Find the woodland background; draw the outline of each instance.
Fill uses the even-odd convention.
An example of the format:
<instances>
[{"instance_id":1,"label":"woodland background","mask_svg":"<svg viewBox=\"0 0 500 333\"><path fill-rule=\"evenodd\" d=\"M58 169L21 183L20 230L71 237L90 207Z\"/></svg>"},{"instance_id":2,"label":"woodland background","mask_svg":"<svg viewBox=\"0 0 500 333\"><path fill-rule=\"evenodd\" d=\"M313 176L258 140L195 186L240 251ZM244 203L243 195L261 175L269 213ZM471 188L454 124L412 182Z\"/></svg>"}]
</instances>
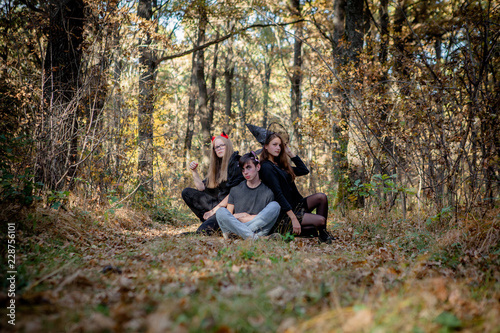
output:
<instances>
[{"instance_id":1,"label":"woodland background","mask_svg":"<svg viewBox=\"0 0 500 333\"><path fill-rule=\"evenodd\" d=\"M244 124L248 123L265 127L276 121L288 128L293 148L305 161L312 173L298 181L302 194L327 193L330 205L329 229L341 238L336 248L322 257L308 241L268 250L278 253L270 260L263 250L232 244L231 250L195 237L199 249L177 240L158 248L174 251L199 251L205 269L224 256L235 256L247 266L259 258L324 271L323 280L332 278L318 261L300 263L286 258L314 253L339 269L362 269L342 297L313 285L303 310L285 308L280 292L277 303L284 307L279 320L240 324L258 331L287 329L286 316L313 318L308 309L341 308L330 319L362 314L368 326L387 317L375 315L380 307L344 312L363 297L352 293L353 286L373 287L377 280L373 272L388 262L401 262L401 268L390 266L380 280L394 288L392 273L409 285L404 271L416 264L428 268L445 267L429 275L446 279L428 284L432 290L445 288L448 278L463 279L463 289L476 294L483 307L498 310L500 163L500 3L496 1L370 0L210 1L143 0L133 1L61 0L4 0L0 2L0 110L0 194L3 220L18 222L21 264L24 270L20 291L28 307L39 305L32 298L60 283L82 285L95 283L85 260L80 265L55 268L66 255L101 249L106 238L148 228L150 236L137 236L139 251L152 252L142 244L164 232L170 235L179 234L179 228L195 228L194 220L180 198L182 188L193 185L186 163L195 159L206 172L210 138L224 130L241 153L260 148ZM436 301L445 319L428 321L449 330L459 328L488 330L495 314L479 311L460 325L461 313L446 293ZM118 304L95 297L103 329L118 329L105 319L124 320L111 309ZM198 326L173 318L170 327L193 329L208 323L195 321L197 312L184 303L186 316ZM58 304L63 289L44 298L51 305ZM238 323L219 326L209 319L209 330L240 327ZM147 313L164 309L148 298ZM482 294L471 289L470 281L489 288ZM52 263L40 268L36 258L45 244L41 257ZM345 250L348 262L330 261ZM383 260L374 265L365 255ZM145 328L148 324L136 321L133 327ZM122 251L130 251L131 244L124 242ZM45 319L57 327L58 320ZM471 279L472 271L482 273Z\"/></svg>"}]
</instances>

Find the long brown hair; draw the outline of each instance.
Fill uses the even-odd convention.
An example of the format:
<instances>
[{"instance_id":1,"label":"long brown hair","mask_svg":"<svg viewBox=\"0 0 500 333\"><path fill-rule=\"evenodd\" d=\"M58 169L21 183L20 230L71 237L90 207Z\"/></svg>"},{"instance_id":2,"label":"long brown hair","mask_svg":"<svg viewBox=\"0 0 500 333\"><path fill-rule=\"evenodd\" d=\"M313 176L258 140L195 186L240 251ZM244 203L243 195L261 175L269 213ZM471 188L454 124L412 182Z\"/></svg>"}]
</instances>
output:
<instances>
[{"instance_id":1,"label":"long brown hair","mask_svg":"<svg viewBox=\"0 0 500 333\"><path fill-rule=\"evenodd\" d=\"M278 138L280 139L280 145L281 149L280 153L278 157L278 163L277 161L278 166L288 173L291 177L293 182L296 176L293 170L289 161L289 158L285 152L283 141L282 137L277 133L272 133L267 135L265 143L260 156L262 160L268 160L272 162L274 161L274 157L266 150L265 146L269 144L273 139Z\"/></svg>"},{"instance_id":2,"label":"long brown hair","mask_svg":"<svg viewBox=\"0 0 500 333\"><path fill-rule=\"evenodd\" d=\"M227 181L228 177L228 166L230 158L234 151L232 143L229 139L222 136L217 136L212 140L211 147L210 161L207 178L207 188L216 188L221 182ZM217 139L221 140L225 145L225 152L223 157L219 158L216 153L214 147L214 143Z\"/></svg>"}]
</instances>

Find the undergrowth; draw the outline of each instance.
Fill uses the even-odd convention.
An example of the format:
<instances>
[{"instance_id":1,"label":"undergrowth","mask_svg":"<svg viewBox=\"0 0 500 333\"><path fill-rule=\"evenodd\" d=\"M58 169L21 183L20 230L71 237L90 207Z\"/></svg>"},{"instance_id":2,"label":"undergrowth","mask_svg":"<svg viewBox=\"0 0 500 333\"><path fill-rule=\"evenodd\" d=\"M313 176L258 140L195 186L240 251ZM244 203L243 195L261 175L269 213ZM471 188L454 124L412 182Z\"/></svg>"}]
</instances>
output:
<instances>
[{"instance_id":1,"label":"undergrowth","mask_svg":"<svg viewBox=\"0 0 500 333\"><path fill-rule=\"evenodd\" d=\"M148 210L123 206L110 211L110 207L92 208L70 197L65 209L35 205L3 216L17 217L18 331L71 331L161 332L168 331L191 332L283 332L334 331L355 332L378 331L426 332L435 331L498 332L500 311L498 211L487 212L483 220L472 214L456 217L457 224L438 227L427 224L428 214L409 213L406 219L381 213L350 211L346 218L331 214L328 227L338 240L332 245L318 245L317 240L297 237L288 242L260 240L253 242L195 235L179 236L182 232L195 230L198 224L192 216L166 202Z\"/></svg>"}]
</instances>

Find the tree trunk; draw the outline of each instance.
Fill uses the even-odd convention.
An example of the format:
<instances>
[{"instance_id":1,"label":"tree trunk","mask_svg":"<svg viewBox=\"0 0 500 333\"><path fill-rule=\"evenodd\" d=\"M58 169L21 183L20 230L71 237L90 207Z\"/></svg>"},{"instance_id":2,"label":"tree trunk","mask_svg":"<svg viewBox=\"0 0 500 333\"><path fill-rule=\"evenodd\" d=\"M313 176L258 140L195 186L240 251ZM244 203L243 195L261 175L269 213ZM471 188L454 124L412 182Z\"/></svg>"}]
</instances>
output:
<instances>
[{"instance_id":1,"label":"tree trunk","mask_svg":"<svg viewBox=\"0 0 500 333\"><path fill-rule=\"evenodd\" d=\"M113 79L113 84L111 100L112 109L109 113L109 122L112 128L110 135L110 139L108 157L110 160L110 168L115 179L119 179L120 173L122 154L123 149L122 144L122 125L121 121L122 115L122 110L124 99L121 88L121 78L123 70L124 62L121 58L120 43L120 26L116 22L112 28L113 33L112 40L112 48L114 52L112 55L113 67L112 71Z\"/></svg>"},{"instance_id":2,"label":"tree trunk","mask_svg":"<svg viewBox=\"0 0 500 333\"><path fill-rule=\"evenodd\" d=\"M218 51L219 43L215 43L214 53L213 66L212 70L211 81L211 86L209 94L209 105L208 109L210 121L212 124L214 115L215 108L216 86L217 73L218 55ZM218 39L219 35L218 31L215 38Z\"/></svg>"},{"instance_id":3,"label":"tree trunk","mask_svg":"<svg viewBox=\"0 0 500 333\"><path fill-rule=\"evenodd\" d=\"M345 20L346 38L348 42L348 59L356 64L359 60L359 54L363 47L363 41L364 21L363 16L364 0L346 0L346 15Z\"/></svg>"},{"instance_id":4,"label":"tree trunk","mask_svg":"<svg viewBox=\"0 0 500 333\"><path fill-rule=\"evenodd\" d=\"M379 11L380 21L380 27L381 39L379 55L379 61L383 68L384 64L387 62L388 54L388 33L389 25L388 4L388 0L381 0ZM379 113L378 117L380 121L378 126L376 126L375 133L379 138L379 142L382 142L382 147L379 147L380 156L387 156L387 150L392 151L393 149L393 139L391 136L382 134L387 134L386 128L387 124L387 112L388 108L386 104L379 106L378 113ZM377 158L375 162L375 172L378 174L392 174L394 173L387 170L388 169L393 169L394 165L383 165L381 161L389 161L392 159L383 157L381 158ZM387 85L389 74L386 72L382 72L379 79L380 91L380 96L386 96L387 101L390 97L387 95L388 87L388 83Z\"/></svg>"},{"instance_id":5,"label":"tree trunk","mask_svg":"<svg viewBox=\"0 0 500 333\"><path fill-rule=\"evenodd\" d=\"M402 61L405 54L405 44L402 38L402 34L403 26L405 21L406 13L405 15L406 7L406 1L402 0L396 7L394 15L394 45L396 49L394 56L394 74L396 78L400 78L404 81L407 73ZM404 91L404 87L403 85L401 93L405 93Z\"/></svg>"},{"instance_id":6,"label":"tree trunk","mask_svg":"<svg viewBox=\"0 0 500 333\"><path fill-rule=\"evenodd\" d=\"M293 128L293 133L299 148L301 144L301 137L298 129L301 116L300 110L301 104L302 66L302 40L303 30L302 23L297 23L295 32L294 55L294 62L292 71L291 86L291 117ZM292 14L298 18L301 18L301 7L300 0L291 0L292 10Z\"/></svg>"},{"instance_id":7,"label":"tree trunk","mask_svg":"<svg viewBox=\"0 0 500 333\"><path fill-rule=\"evenodd\" d=\"M138 149L139 157L138 166L139 180L141 185L140 189L148 199L153 199L153 183L151 179L153 176L153 121L154 99L154 89L156 74L156 63L154 57L154 53L150 47L151 43L151 38L149 32L146 32L145 38L139 41L141 52L139 63L141 67L141 71L139 82L138 121ZM143 19L151 20L152 16L152 0L140 0L138 6L138 16Z\"/></svg>"},{"instance_id":8,"label":"tree trunk","mask_svg":"<svg viewBox=\"0 0 500 333\"><path fill-rule=\"evenodd\" d=\"M270 88L270 81L272 68L271 63L271 59L265 61L264 75L263 90L263 123L262 127L267 128L268 110L269 92Z\"/></svg>"},{"instance_id":9,"label":"tree trunk","mask_svg":"<svg viewBox=\"0 0 500 333\"><path fill-rule=\"evenodd\" d=\"M348 108L345 93L341 90L336 90L335 94L338 98L340 102L339 109L340 116L338 117L338 121L333 123L332 128L332 134L334 145L331 149L332 155L334 179L337 185L337 197L334 206L342 208L346 207L347 192L348 184L346 184L344 175L348 173L347 155L348 139L348 131L341 129L348 125ZM340 42L345 36L345 22L346 0L334 0L334 13L333 24L334 28L332 49L333 61L338 68L345 63L345 49Z\"/></svg>"},{"instance_id":10,"label":"tree trunk","mask_svg":"<svg viewBox=\"0 0 500 333\"><path fill-rule=\"evenodd\" d=\"M211 128L212 122L207 105L208 101L208 95L204 72L205 66L204 50L197 51L196 76L198 91L198 102L203 142L205 147L209 147L211 140ZM205 35L208 18L206 10L206 5L204 2L200 4L199 11L199 20L197 44L202 46L205 42ZM208 154L204 154L204 158L203 160L204 164L208 164L209 161Z\"/></svg>"},{"instance_id":11,"label":"tree trunk","mask_svg":"<svg viewBox=\"0 0 500 333\"><path fill-rule=\"evenodd\" d=\"M359 61L359 55L363 47L364 23L364 0L346 0L345 32L347 44L346 55L345 60L350 62L349 67L355 69ZM347 115L345 114L343 120L347 122L347 127L348 131L347 138L348 141L346 146L348 161L348 177L350 185L359 179L363 183L365 182L364 175L364 167L361 159L354 150L349 153L349 145L357 145L357 136L353 131L361 126L356 126L356 122L360 121L350 109ZM359 99L359 94L355 87L357 83L362 81L356 76L349 78L350 86L349 99L351 99L347 110L357 106L352 104ZM361 208L364 204L364 197L358 196L355 206Z\"/></svg>"},{"instance_id":12,"label":"tree trunk","mask_svg":"<svg viewBox=\"0 0 500 333\"><path fill-rule=\"evenodd\" d=\"M224 129L228 135L231 131L230 121L232 118L232 86L234 75L234 69L233 54L232 43L229 43L227 52L225 68L224 74L225 82L225 112Z\"/></svg>"},{"instance_id":13,"label":"tree trunk","mask_svg":"<svg viewBox=\"0 0 500 333\"><path fill-rule=\"evenodd\" d=\"M46 121L43 125L36 165L37 167L36 175L37 180L43 182L48 189L60 190L65 187L68 179L72 179L75 175L78 155L78 101L75 97L79 84L79 79L82 54L83 29L85 18L83 0L52 0L49 5L50 11L50 22L47 49L44 65L45 79L43 108Z\"/></svg>"},{"instance_id":14,"label":"tree trunk","mask_svg":"<svg viewBox=\"0 0 500 333\"><path fill-rule=\"evenodd\" d=\"M389 25L388 4L388 0L381 0L380 3L379 13L380 19L381 46L380 47L379 60L382 65L387 61L388 51L388 29Z\"/></svg>"},{"instance_id":15,"label":"tree trunk","mask_svg":"<svg viewBox=\"0 0 500 333\"><path fill-rule=\"evenodd\" d=\"M194 123L196 103L197 93L197 82L196 77L197 67L196 69L197 64L196 60L197 56L197 52L193 52L192 57L192 69L190 82L189 97L188 107L187 122L186 134L184 142L184 148L186 159L186 168L189 163L190 156L190 152L192 147L192 139L194 131Z\"/></svg>"},{"instance_id":16,"label":"tree trunk","mask_svg":"<svg viewBox=\"0 0 500 333\"><path fill-rule=\"evenodd\" d=\"M339 60L343 58L343 53L342 48L339 43L344 35L345 31L345 12L346 0L334 0L334 12L335 14L333 20L333 25L334 29L333 36L333 40L332 55L336 65L344 62Z\"/></svg>"}]
</instances>

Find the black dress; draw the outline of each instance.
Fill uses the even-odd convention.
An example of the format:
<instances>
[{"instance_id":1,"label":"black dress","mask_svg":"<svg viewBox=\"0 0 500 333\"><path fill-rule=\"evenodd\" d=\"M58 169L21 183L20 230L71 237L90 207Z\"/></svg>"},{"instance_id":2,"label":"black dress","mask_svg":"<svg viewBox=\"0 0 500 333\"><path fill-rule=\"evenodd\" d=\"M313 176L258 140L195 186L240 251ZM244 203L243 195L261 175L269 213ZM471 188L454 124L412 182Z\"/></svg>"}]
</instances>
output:
<instances>
[{"instance_id":1,"label":"black dress","mask_svg":"<svg viewBox=\"0 0 500 333\"><path fill-rule=\"evenodd\" d=\"M215 188L206 188L202 191L192 188L185 188L182 192L182 197L185 202L200 220L203 223L200 227L197 232L203 232L210 233L219 229L219 228L214 215L205 221L203 217L204 214L212 209L228 195L231 188L242 182L244 178L239 167L239 160L240 156L238 152L234 152L231 156L228 163L228 180L219 184L219 186ZM206 178L203 182L206 187Z\"/></svg>"},{"instance_id":2,"label":"black dress","mask_svg":"<svg viewBox=\"0 0 500 333\"><path fill-rule=\"evenodd\" d=\"M282 234L291 233L293 228L289 217L285 212L292 210L301 224L304 212L310 212L305 199L299 192L295 184L292 180L292 176L279 166L268 160L261 161L260 179L273 191L276 201L281 205L281 212L279 218L270 233L277 232ZM309 171L304 163L298 155L290 160L295 164L292 168L296 176L308 175ZM304 229L301 235L307 236L316 235L316 231L314 228L311 230Z\"/></svg>"}]
</instances>

